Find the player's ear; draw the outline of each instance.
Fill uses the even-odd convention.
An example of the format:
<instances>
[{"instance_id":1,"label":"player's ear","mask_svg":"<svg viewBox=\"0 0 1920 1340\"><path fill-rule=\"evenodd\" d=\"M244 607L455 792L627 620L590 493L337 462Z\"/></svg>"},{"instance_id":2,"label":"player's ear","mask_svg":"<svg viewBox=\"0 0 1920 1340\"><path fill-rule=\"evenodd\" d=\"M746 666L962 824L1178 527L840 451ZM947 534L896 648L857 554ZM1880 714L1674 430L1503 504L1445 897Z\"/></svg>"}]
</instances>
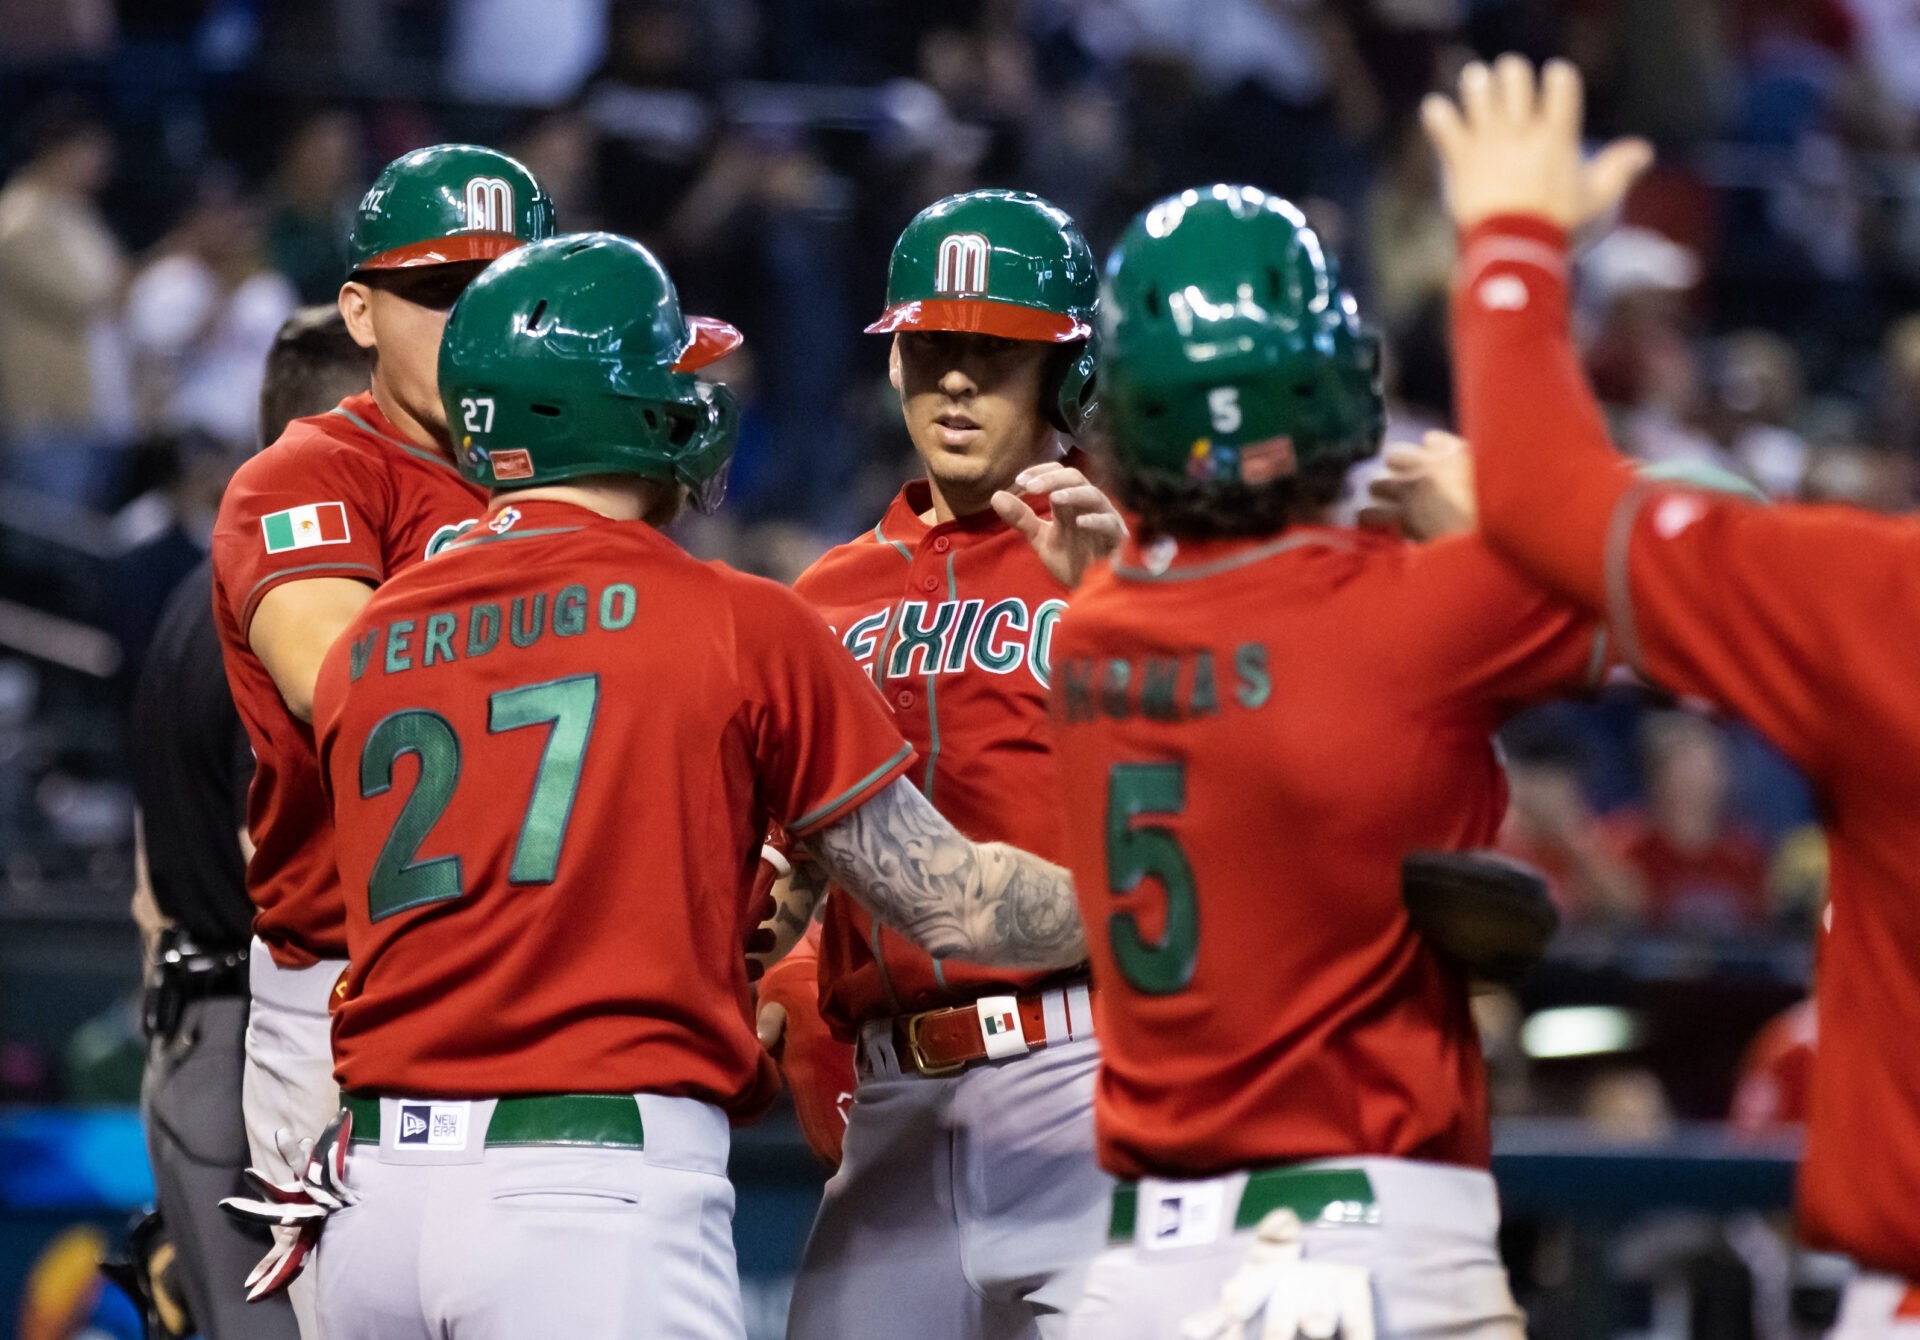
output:
<instances>
[{"instance_id":1,"label":"player's ear","mask_svg":"<svg viewBox=\"0 0 1920 1340\"><path fill-rule=\"evenodd\" d=\"M890 344L888 380L896 391L904 396L903 375L899 337L896 333Z\"/></svg>"},{"instance_id":2,"label":"player's ear","mask_svg":"<svg viewBox=\"0 0 1920 1340\"><path fill-rule=\"evenodd\" d=\"M376 342L371 314L371 292L365 284L355 281L349 281L341 286L338 297L338 306L350 337L361 347L370 349L376 347Z\"/></svg>"}]
</instances>

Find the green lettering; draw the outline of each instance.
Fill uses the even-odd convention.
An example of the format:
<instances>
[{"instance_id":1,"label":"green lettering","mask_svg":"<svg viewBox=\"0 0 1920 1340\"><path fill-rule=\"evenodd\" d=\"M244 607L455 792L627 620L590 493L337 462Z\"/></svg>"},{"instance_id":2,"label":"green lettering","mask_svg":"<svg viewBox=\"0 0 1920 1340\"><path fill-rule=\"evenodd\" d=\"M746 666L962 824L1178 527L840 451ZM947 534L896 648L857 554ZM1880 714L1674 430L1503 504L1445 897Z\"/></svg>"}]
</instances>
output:
<instances>
[{"instance_id":1,"label":"green lettering","mask_svg":"<svg viewBox=\"0 0 1920 1340\"><path fill-rule=\"evenodd\" d=\"M561 590L555 602L553 614L553 630L557 636L575 636L585 633L587 618L586 610L588 597L586 586L578 584L570 584Z\"/></svg>"},{"instance_id":2,"label":"green lettering","mask_svg":"<svg viewBox=\"0 0 1920 1340\"><path fill-rule=\"evenodd\" d=\"M457 626L457 617L449 611L430 615L427 620L421 662L423 668L435 664L437 659L451 662L456 659L451 643L451 637Z\"/></svg>"},{"instance_id":3,"label":"green lettering","mask_svg":"<svg viewBox=\"0 0 1920 1340\"><path fill-rule=\"evenodd\" d=\"M1219 709L1217 688L1212 653L1208 651L1200 651L1196 657L1193 683L1188 706L1188 717L1194 717L1217 713Z\"/></svg>"},{"instance_id":4,"label":"green lettering","mask_svg":"<svg viewBox=\"0 0 1920 1340\"><path fill-rule=\"evenodd\" d=\"M982 617L971 648L973 663L994 674L1010 673L1021 664L1022 653L1019 647L1010 643L995 646L1001 635L999 624L1004 620L1008 632L1025 632L1029 626L1029 616L1025 603L1010 596L991 606Z\"/></svg>"},{"instance_id":5,"label":"green lettering","mask_svg":"<svg viewBox=\"0 0 1920 1340\"><path fill-rule=\"evenodd\" d=\"M634 587L626 583L613 583L604 590L600 599L598 615L600 628L607 632L619 631L629 626L633 621L637 607L637 595Z\"/></svg>"},{"instance_id":6,"label":"green lettering","mask_svg":"<svg viewBox=\"0 0 1920 1340\"><path fill-rule=\"evenodd\" d=\"M1043 603L1034 613L1027 655L1028 666L1035 679L1044 688L1050 685L1050 646L1052 631L1058 619L1067 607L1065 601L1054 599Z\"/></svg>"},{"instance_id":7,"label":"green lettering","mask_svg":"<svg viewBox=\"0 0 1920 1340\"><path fill-rule=\"evenodd\" d=\"M961 603L959 624L948 644L940 666L944 672L955 673L964 670L970 643L984 603L981 599L971 599Z\"/></svg>"},{"instance_id":8,"label":"green lettering","mask_svg":"<svg viewBox=\"0 0 1920 1340\"><path fill-rule=\"evenodd\" d=\"M1125 659L1110 658L1105 665L1101 683L1101 709L1110 717L1117 720L1126 719L1130 713L1129 695L1130 665Z\"/></svg>"},{"instance_id":9,"label":"green lettering","mask_svg":"<svg viewBox=\"0 0 1920 1340\"><path fill-rule=\"evenodd\" d=\"M1263 706L1269 699L1271 688L1267 665L1267 647L1258 643L1244 643L1237 647L1235 653L1235 667L1240 681L1236 693L1236 699L1243 708L1254 710Z\"/></svg>"},{"instance_id":10,"label":"green lettering","mask_svg":"<svg viewBox=\"0 0 1920 1340\"><path fill-rule=\"evenodd\" d=\"M1095 717L1093 690L1094 662L1089 658L1072 658L1064 664L1062 672L1062 691L1055 697L1062 705L1064 720L1068 723L1093 721Z\"/></svg>"},{"instance_id":11,"label":"green lettering","mask_svg":"<svg viewBox=\"0 0 1920 1340\"><path fill-rule=\"evenodd\" d=\"M413 620L396 620L389 626L383 671L388 674L398 673L412 668L408 640L415 626Z\"/></svg>"},{"instance_id":12,"label":"green lettering","mask_svg":"<svg viewBox=\"0 0 1920 1340\"><path fill-rule=\"evenodd\" d=\"M470 609L466 655L471 658L486 654L496 647L499 639L501 618L499 606L493 603L480 603Z\"/></svg>"},{"instance_id":13,"label":"green lettering","mask_svg":"<svg viewBox=\"0 0 1920 1340\"><path fill-rule=\"evenodd\" d=\"M544 631L546 600L545 592L532 597L531 621L527 620L526 597L520 597L513 600L511 606L511 616L508 631L513 645L520 648L526 648L536 643Z\"/></svg>"},{"instance_id":14,"label":"green lettering","mask_svg":"<svg viewBox=\"0 0 1920 1340\"><path fill-rule=\"evenodd\" d=\"M376 625L350 645L350 682L358 682L365 672L370 660L373 648L381 633L383 626Z\"/></svg>"},{"instance_id":15,"label":"green lettering","mask_svg":"<svg viewBox=\"0 0 1920 1340\"><path fill-rule=\"evenodd\" d=\"M912 601L903 603L900 624L901 638L895 645L889 659L887 674L891 677L935 672L939 667L942 641L954 622L957 609L951 602L943 602L934 607L934 616L930 624L924 620L930 606L925 602ZM918 671L912 668L916 661L921 665Z\"/></svg>"},{"instance_id":16,"label":"green lettering","mask_svg":"<svg viewBox=\"0 0 1920 1340\"><path fill-rule=\"evenodd\" d=\"M1177 658L1148 658L1144 664L1141 691L1141 713L1147 718L1160 721L1176 721L1179 715L1176 696L1179 662Z\"/></svg>"}]
</instances>

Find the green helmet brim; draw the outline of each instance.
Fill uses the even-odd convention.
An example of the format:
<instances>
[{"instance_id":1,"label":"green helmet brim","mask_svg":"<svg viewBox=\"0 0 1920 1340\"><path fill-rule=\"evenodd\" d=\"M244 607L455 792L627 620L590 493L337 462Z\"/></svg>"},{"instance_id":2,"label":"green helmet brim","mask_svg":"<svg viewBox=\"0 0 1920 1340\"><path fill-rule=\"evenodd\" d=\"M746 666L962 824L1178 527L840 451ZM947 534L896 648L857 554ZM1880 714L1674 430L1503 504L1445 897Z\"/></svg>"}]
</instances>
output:
<instances>
[{"instance_id":1,"label":"green helmet brim","mask_svg":"<svg viewBox=\"0 0 1920 1340\"><path fill-rule=\"evenodd\" d=\"M888 309L877 321L865 328L865 333L888 334L904 330L970 332L1023 341L1064 343L1091 338L1091 323L1069 315L1013 303L965 299L923 299L901 302Z\"/></svg>"},{"instance_id":2,"label":"green helmet brim","mask_svg":"<svg viewBox=\"0 0 1920 1340\"><path fill-rule=\"evenodd\" d=\"M737 328L716 318L689 315L684 318L693 339L672 366L676 372L694 371L717 361L740 347L744 341L744 336Z\"/></svg>"},{"instance_id":3,"label":"green helmet brim","mask_svg":"<svg viewBox=\"0 0 1920 1340\"><path fill-rule=\"evenodd\" d=\"M370 258L356 267L354 271L398 269L466 262L495 260L526 244L524 239L509 233L462 233L442 238L425 240L398 247Z\"/></svg>"}]
</instances>

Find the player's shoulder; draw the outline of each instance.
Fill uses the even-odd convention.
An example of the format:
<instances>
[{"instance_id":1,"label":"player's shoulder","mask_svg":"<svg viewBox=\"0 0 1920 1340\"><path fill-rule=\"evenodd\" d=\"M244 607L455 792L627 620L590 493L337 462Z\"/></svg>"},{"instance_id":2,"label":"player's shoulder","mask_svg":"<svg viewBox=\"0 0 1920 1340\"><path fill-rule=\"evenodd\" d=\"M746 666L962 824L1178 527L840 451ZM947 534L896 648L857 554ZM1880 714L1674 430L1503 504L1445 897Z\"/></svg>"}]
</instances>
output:
<instances>
[{"instance_id":1,"label":"player's shoulder","mask_svg":"<svg viewBox=\"0 0 1920 1340\"><path fill-rule=\"evenodd\" d=\"M818 617L808 599L801 593L798 582L791 588L771 579L743 571L721 561L715 560L697 564L704 578L729 611L750 630L776 629L782 621L800 617L812 620Z\"/></svg>"},{"instance_id":2,"label":"player's shoulder","mask_svg":"<svg viewBox=\"0 0 1920 1340\"><path fill-rule=\"evenodd\" d=\"M899 568L902 560L897 548L883 538L878 528L869 528L851 539L832 546L807 566L793 584L792 590L808 601L830 601L842 593L859 595L855 590L883 568Z\"/></svg>"},{"instance_id":3,"label":"player's shoulder","mask_svg":"<svg viewBox=\"0 0 1920 1340\"><path fill-rule=\"evenodd\" d=\"M248 459L236 470L231 483L244 493L251 491L265 492L306 485L323 480L346 480L364 476L371 467L384 474L378 441L335 409L289 422L277 439Z\"/></svg>"}]
</instances>

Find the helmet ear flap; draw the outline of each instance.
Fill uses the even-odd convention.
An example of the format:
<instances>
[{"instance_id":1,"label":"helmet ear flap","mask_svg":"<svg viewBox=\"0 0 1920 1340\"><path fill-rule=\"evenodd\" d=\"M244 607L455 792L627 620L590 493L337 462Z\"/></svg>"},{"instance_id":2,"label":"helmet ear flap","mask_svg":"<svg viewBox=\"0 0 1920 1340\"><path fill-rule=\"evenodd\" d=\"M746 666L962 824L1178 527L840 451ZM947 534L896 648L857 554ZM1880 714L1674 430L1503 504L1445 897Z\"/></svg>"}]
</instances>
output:
<instances>
[{"instance_id":1,"label":"helmet ear flap","mask_svg":"<svg viewBox=\"0 0 1920 1340\"><path fill-rule=\"evenodd\" d=\"M703 419L678 454L673 468L675 480L689 488L695 508L703 514L710 514L718 508L725 495L729 467L740 428L740 410L737 398L724 384L701 381L695 384L704 412Z\"/></svg>"},{"instance_id":2,"label":"helmet ear flap","mask_svg":"<svg viewBox=\"0 0 1920 1340\"><path fill-rule=\"evenodd\" d=\"M1096 351L1094 338L1063 345L1055 354L1041 392L1042 410L1049 423L1064 434L1077 435L1096 408Z\"/></svg>"}]
</instances>

